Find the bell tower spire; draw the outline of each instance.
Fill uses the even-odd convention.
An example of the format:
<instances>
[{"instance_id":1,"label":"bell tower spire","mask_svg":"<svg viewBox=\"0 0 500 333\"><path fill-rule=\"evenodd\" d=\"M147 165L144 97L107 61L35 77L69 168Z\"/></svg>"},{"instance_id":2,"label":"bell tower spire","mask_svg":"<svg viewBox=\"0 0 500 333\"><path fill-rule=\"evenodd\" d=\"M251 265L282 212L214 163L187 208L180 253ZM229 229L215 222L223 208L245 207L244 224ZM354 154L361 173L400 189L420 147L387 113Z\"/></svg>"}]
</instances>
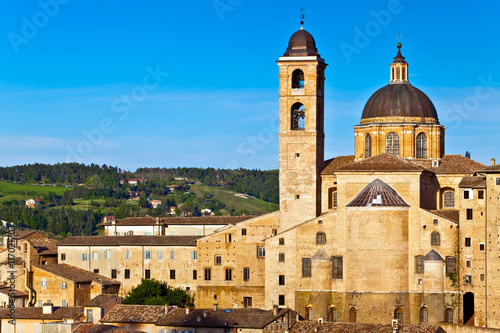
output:
<instances>
[{"instance_id":1,"label":"bell tower spire","mask_svg":"<svg viewBox=\"0 0 500 333\"><path fill-rule=\"evenodd\" d=\"M402 44L399 41L397 45L398 51L396 56L390 66L390 79L391 77L390 84L399 83L409 83L408 78L408 64L405 60L405 57L402 56L401 51ZM400 33L398 36L398 40L402 39Z\"/></svg>"}]
</instances>

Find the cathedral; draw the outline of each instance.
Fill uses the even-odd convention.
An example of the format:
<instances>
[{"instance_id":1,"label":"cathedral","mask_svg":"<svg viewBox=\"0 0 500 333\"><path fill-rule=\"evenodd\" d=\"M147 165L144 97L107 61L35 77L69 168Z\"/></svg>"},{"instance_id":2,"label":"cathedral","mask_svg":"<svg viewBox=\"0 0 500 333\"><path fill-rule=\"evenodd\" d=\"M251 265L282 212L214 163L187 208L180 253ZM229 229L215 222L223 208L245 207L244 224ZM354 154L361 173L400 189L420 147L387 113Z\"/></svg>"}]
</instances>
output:
<instances>
[{"instance_id":1,"label":"cathedral","mask_svg":"<svg viewBox=\"0 0 500 333\"><path fill-rule=\"evenodd\" d=\"M371 96L362 111L360 123L354 126L354 155L324 159L324 89L326 62L320 56L313 36L301 27L290 39L285 53L277 61L279 69L279 156L280 210L225 227L197 241L198 262L197 307L209 307L216 303L221 307L255 307L269 309L275 306L295 308L305 319L335 322L388 323L397 318L403 324L431 324L442 323L500 328L500 166L493 161L487 166L463 156L445 154L445 126L440 124L437 111L428 96L409 82L409 65L401 53L402 45L397 43L397 53L389 67L390 81Z\"/></svg>"}]
</instances>

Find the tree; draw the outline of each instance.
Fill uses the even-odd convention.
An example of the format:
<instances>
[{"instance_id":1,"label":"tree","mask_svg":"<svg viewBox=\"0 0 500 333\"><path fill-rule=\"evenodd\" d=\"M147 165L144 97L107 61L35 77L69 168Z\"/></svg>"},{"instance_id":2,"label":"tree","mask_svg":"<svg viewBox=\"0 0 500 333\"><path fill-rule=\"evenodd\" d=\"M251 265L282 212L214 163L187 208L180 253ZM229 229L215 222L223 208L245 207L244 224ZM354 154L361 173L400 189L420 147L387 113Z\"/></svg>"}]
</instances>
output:
<instances>
[{"instance_id":1,"label":"tree","mask_svg":"<svg viewBox=\"0 0 500 333\"><path fill-rule=\"evenodd\" d=\"M166 282L155 280L157 279L142 279L140 284L133 288L122 301L122 304L149 305L174 305L180 307L187 307L194 308L194 297L187 291L179 287L175 288L168 286Z\"/></svg>"}]
</instances>

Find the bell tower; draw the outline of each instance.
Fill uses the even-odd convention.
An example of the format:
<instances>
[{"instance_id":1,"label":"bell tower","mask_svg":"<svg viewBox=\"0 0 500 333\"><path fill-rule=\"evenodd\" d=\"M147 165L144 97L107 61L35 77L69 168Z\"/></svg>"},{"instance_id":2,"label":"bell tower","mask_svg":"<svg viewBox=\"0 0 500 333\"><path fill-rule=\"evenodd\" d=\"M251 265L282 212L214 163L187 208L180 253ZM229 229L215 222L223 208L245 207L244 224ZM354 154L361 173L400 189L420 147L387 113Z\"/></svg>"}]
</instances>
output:
<instances>
[{"instance_id":1,"label":"bell tower","mask_svg":"<svg viewBox=\"0 0 500 333\"><path fill-rule=\"evenodd\" d=\"M324 84L325 78L324 73L327 65L318 53L314 38L303 27L302 21L301 28L291 36L287 50L278 60L280 85L279 100L280 127L279 132L279 166L280 230L285 230L309 219L315 218L320 214L321 202L321 181L320 174L324 161Z\"/></svg>"}]
</instances>

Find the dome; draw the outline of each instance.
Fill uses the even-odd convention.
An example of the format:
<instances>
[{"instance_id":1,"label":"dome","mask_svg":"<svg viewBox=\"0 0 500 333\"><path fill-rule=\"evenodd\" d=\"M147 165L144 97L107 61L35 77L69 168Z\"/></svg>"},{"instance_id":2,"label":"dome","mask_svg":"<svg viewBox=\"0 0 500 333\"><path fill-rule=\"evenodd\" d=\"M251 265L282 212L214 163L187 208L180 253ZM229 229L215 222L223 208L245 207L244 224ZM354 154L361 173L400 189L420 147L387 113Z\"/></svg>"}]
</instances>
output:
<instances>
[{"instance_id":1,"label":"dome","mask_svg":"<svg viewBox=\"0 0 500 333\"><path fill-rule=\"evenodd\" d=\"M404 84L389 84L375 92L369 99L364 108L361 120L361 124L372 123L414 122L425 123L439 123L436 110L432 102L427 95L420 90L407 83Z\"/></svg>"},{"instance_id":2,"label":"dome","mask_svg":"<svg viewBox=\"0 0 500 333\"><path fill-rule=\"evenodd\" d=\"M289 40L289 44L284 56L291 56L289 57L298 56L320 56L317 50L315 41L312 35L308 32L302 28L294 33Z\"/></svg>"}]
</instances>

